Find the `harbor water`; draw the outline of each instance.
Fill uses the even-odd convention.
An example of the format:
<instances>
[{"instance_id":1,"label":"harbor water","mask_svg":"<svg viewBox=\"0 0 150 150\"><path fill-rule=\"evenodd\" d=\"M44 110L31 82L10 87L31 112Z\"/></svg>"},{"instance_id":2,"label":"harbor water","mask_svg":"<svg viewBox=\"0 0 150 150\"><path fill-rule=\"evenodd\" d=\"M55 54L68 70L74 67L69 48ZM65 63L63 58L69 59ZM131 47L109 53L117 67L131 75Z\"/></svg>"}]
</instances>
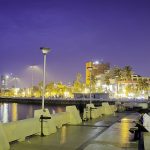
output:
<instances>
[{"instance_id":1,"label":"harbor water","mask_svg":"<svg viewBox=\"0 0 150 150\"><path fill-rule=\"evenodd\" d=\"M5 123L13 121L22 120L22 119L31 118L34 116L34 110L41 109L41 105L31 104L26 104L10 103L0 103L0 122ZM51 114L54 114L60 112L64 112L65 110L65 106L47 106L46 104L45 108L48 108Z\"/></svg>"}]
</instances>

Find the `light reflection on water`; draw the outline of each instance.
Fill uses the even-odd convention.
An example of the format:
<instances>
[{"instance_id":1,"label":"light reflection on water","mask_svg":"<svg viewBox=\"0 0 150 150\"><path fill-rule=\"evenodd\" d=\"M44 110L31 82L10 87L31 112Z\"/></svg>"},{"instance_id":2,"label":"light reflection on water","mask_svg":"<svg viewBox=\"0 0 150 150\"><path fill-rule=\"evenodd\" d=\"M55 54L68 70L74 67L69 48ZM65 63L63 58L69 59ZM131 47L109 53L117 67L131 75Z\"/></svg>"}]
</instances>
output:
<instances>
[{"instance_id":1,"label":"light reflection on water","mask_svg":"<svg viewBox=\"0 0 150 150\"><path fill-rule=\"evenodd\" d=\"M32 118L34 113L34 110L39 109L41 109L41 105L33 105L25 104L9 103L0 103L0 122L6 123L8 122L20 120L28 118ZM55 114L56 113L65 111L65 107L63 106L45 106L45 108L48 108L51 114Z\"/></svg>"}]
</instances>

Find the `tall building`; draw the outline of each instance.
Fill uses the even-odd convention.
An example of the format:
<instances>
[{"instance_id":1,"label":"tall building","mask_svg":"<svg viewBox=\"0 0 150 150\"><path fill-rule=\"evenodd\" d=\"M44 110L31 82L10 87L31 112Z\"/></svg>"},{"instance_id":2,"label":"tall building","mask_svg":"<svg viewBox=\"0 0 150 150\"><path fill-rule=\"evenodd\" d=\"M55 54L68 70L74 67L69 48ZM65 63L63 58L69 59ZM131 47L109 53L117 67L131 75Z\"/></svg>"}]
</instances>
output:
<instances>
[{"instance_id":1,"label":"tall building","mask_svg":"<svg viewBox=\"0 0 150 150\"><path fill-rule=\"evenodd\" d=\"M98 77L97 76L105 74L110 68L110 64L108 63L101 63L97 61L94 62L90 61L88 62L86 62L86 84L89 85L90 84L90 80L91 76L94 78Z\"/></svg>"},{"instance_id":2,"label":"tall building","mask_svg":"<svg viewBox=\"0 0 150 150\"><path fill-rule=\"evenodd\" d=\"M5 75L2 75L1 78L1 89L4 90L6 89L7 85L7 79Z\"/></svg>"}]
</instances>

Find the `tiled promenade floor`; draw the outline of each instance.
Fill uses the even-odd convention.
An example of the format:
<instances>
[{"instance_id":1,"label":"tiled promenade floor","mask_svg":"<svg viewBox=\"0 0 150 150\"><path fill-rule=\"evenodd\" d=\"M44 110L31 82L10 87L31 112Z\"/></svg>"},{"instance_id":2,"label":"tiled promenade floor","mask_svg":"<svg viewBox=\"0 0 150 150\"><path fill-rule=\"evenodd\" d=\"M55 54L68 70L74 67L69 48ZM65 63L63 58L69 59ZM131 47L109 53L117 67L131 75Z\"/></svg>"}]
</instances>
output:
<instances>
[{"instance_id":1,"label":"tiled promenade floor","mask_svg":"<svg viewBox=\"0 0 150 150\"><path fill-rule=\"evenodd\" d=\"M135 120L138 115L134 113L133 114L129 113L120 113L115 116L108 116L102 117L98 119L88 121L76 126L70 125L63 126L61 129L58 129L57 133L49 135L44 137L36 136L26 139L26 141L22 142L18 142L14 144L11 145L11 150L137 150L138 148L138 143L136 142L131 142L132 136L129 131L130 127L134 126L133 120Z\"/></svg>"}]
</instances>

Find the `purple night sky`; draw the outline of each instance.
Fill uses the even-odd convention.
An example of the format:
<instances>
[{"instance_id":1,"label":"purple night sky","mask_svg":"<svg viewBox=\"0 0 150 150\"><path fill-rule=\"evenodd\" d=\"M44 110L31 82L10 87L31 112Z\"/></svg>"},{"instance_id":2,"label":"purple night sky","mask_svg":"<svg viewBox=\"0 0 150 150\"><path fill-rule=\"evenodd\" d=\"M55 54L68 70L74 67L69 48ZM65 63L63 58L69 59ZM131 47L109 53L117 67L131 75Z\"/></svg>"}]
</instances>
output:
<instances>
[{"instance_id":1,"label":"purple night sky","mask_svg":"<svg viewBox=\"0 0 150 150\"><path fill-rule=\"evenodd\" d=\"M150 76L150 1L148 0L0 0L0 53L1 51L0 60L0 74L11 73L21 77L24 71L28 66L33 64L42 65L43 61L43 57L40 50L41 46L49 47L53 50L47 55L47 68L49 73L48 80L71 82L73 81L77 72L81 72L84 78L85 68L85 62L91 60L98 60L102 59L106 62L110 62L113 65L117 65L121 67L127 65L131 65L136 73L141 75Z\"/></svg>"}]
</instances>

